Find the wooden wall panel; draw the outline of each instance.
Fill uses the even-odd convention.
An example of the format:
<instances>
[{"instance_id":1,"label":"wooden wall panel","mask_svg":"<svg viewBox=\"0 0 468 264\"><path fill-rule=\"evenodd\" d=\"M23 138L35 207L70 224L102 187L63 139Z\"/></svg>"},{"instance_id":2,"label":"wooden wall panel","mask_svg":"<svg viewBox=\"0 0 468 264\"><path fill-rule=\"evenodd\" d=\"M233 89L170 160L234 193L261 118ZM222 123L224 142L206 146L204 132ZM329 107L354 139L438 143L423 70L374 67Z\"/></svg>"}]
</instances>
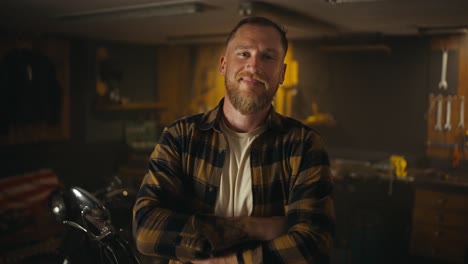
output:
<instances>
[{"instance_id":1,"label":"wooden wall panel","mask_svg":"<svg viewBox=\"0 0 468 264\"><path fill-rule=\"evenodd\" d=\"M466 36L461 37L459 42L460 44L460 52L459 73L459 79L458 83L459 85L458 90L458 94L461 95L465 96L465 98L468 98L468 35L464 35Z\"/></svg>"},{"instance_id":2,"label":"wooden wall panel","mask_svg":"<svg viewBox=\"0 0 468 264\"><path fill-rule=\"evenodd\" d=\"M158 97L160 102L167 106L167 110L161 112L160 120L163 124L167 124L187 114L186 106L189 104L190 97L192 96L192 82L190 52L190 46L160 46L157 51L157 79Z\"/></svg>"},{"instance_id":3,"label":"wooden wall panel","mask_svg":"<svg viewBox=\"0 0 468 264\"><path fill-rule=\"evenodd\" d=\"M205 45L199 45L195 47L194 64L194 81L193 86L194 92L192 101L190 107L190 113L199 113L210 109L216 106L225 93L224 84L224 77L220 74L219 69L221 56L224 55L225 44L207 44Z\"/></svg>"},{"instance_id":4,"label":"wooden wall panel","mask_svg":"<svg viewBox=\"0 0 468 264\"><path fill-rule=\"evenodd\" d=\"M436 94L430 94L429 99L427 135L427 155L431 157L452 159L454 161L453 166L457 166L457 160L462 159L468 159L468 153L466 149L466 127L467 121L466 106L468 79L468 37L464 35L454 35L452 36L445 36L433 38L431 46L432 50L454 50L458 51L458 75L457 86L454 93L445 93L441 91ZM436 126L438 118L438 111L442 111L440 115L442 129L437 129ZM451 129L444 128L448 118L450 119ZM438 103L440 99L442 102L441 110L438 110ZM449 111L447 101L451 101L450 109Z\"/></svg>"}]
</instances>

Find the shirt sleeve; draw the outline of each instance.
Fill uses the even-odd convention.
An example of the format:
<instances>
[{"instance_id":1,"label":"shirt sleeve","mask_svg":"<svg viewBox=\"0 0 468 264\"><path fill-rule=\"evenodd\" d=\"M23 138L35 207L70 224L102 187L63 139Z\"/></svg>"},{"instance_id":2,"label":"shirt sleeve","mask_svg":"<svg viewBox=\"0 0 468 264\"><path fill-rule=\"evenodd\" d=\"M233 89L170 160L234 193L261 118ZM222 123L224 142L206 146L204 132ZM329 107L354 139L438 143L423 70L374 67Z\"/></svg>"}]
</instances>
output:
<instances>
[{"instance_id":1,"label":"shirt sleeve","mask_svg":"<svg viewBox=\"0 0 468 264\"><path fill-rule=\"evenodd\" d=\"M329 166L328 156L318 138L304 143L301 155L291 155L298 157L291 160L292 174L292 182L289 195L289 203L286 210L288 233L270 241L265 242L255 248L243 251L237 253L238 263L329 263L333 242L335 215L332 195L333 181Z\"/></svg>"},{"instance_id":2,"label":"shirt sleeve","mask_svg":"<svg viewBox=\"0 0 468 264\"><path fill-rule=\"evenodd\" d=\"M133 231L137 248L142 254L152 256L159 256L184 262L196 259L208 258L247 242L247 235L237 223L227 218L218 217L203 213L212 210L206 208L207 206L191 196L184 187L187 183L182 169L181 156L184 152L175 137L165 129L160 140L150 158L148 172L145 176L140 187L133 210Z\"/></svg>"},{"instance_id":3,"label":"shirt sleeve","mask_svg":"<svg viewBox=\"0 0 468 264\"><path fill-rule=\"evenodd\" d=\"M160 256L185 262L196 259L208 258L226 252L232 252L232 248L236 248L238 263L328 263L333 240L334 216L333 202L331 198L332 186L332 179L329 167L328 157L317 136L303 141L295 148L289 159L291 170L288 203L285 213L287 218L288 233L271 241L249 243L247 236L238 225L228 219L200 213L209 211L203 209L204 205L194 199L184 190L187 180L183 178L186 168L182 169L183 150L185 142L181 142L166 129L150 158L149 169L142 182L133 211L133 231L138 250L143 254L151 256ZM249 244L248 248L242 245Z\"/></svg>"}]
</instances>

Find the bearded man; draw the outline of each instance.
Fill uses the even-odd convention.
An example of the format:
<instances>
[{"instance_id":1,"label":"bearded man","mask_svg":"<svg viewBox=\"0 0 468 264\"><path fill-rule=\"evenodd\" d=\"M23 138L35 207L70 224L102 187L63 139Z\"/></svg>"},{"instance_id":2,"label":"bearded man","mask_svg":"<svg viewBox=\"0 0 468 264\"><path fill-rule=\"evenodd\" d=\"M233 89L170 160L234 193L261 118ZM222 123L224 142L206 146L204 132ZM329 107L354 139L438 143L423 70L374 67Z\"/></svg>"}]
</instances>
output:
<instances>
[{"instance_id":1,"label":"bearded man","mask_svg":"<svg viewBox=\"0 0 468 264\"><path fill-rule=\"evenodd\" d=\"M148 171L143 180L133 211L133 230L137 248L143 255L162 257L173 263L329 263L334 227L334 210L331 195L333 186L328 157L318 133L294 119L276 113L271 103L285 76L286 66L284 60L288 47L285 30L271 20L261 17L249 17L240 21L233 29L228 37L225 54L221 57L219 70L225 79L226 94L216 108L205 113L183 118L166 127L150 158Z\"/></svg>"}]
</instances>

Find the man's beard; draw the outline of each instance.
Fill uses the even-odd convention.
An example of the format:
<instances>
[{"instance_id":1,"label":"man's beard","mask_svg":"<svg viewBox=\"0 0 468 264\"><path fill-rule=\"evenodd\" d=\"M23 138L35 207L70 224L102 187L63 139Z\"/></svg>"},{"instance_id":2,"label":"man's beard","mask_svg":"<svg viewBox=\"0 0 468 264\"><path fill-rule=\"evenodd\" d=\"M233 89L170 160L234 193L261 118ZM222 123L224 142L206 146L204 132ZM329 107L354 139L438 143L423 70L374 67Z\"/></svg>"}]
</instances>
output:
<instances>
[{"instance_id":1,"label":"man's beard","mask_svg":"<svg viewBox=\"0 0 468 264\"><path fill-rule=\"evenodd\" d=\"M270 105L273 100L274 95L274 91L278 87L271 87L265 78L258 74L254 74L242 72L235 76L234 81L230 81L227 77L224 80L224 85L226 86L227 94L232 104L237 111L244 115L248 115L260 112L262 110L269 105ZM249 95L242 92L239 88L240 84L240 80L245 77L250 77L260 82L265 86L265 90L263 90L259 95L253 92Z\"/></svg>"},{"instance_id":2,"label":"man's beard","mask_svg":"<svg viewBox=\"0 0 468 264\"><path fill-rule=\"evenodd\" d=\"M230 101L236 110L245 115L253 114L261 111L271 103L273 99L273 93L268 90L272 88L271 86L269 89L263 90L260 94L252 93L247 95L239 90L239 77L237 77L235 81L228 81L226 77L225 84L227 92L227 96L229 97Z\"/></svg>"}]
</instances>

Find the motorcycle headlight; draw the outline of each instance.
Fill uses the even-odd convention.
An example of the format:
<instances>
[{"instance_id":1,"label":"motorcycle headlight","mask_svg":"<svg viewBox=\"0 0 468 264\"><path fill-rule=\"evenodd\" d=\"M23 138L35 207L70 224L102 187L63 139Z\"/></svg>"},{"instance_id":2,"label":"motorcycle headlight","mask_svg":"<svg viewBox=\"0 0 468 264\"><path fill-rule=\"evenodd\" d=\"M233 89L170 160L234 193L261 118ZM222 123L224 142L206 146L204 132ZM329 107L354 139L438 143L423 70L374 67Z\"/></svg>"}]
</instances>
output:
<instances>
[{"instance_id":1,"label":"motorcycle headlight","mask_svg":"<svg viewBox=\"0 0 468 264\"><path fill-rule=\"evenodd\" d=\"M71 188L71 192L77 203L81 209L82 211L86 206L88 211L90 211L92 215L98 218L103 220L107 220L110 219L110 213L106 207L102 204L100 200L97 199L94 195L83 189L75 186Z\"/></svg>"}]
</instances>

